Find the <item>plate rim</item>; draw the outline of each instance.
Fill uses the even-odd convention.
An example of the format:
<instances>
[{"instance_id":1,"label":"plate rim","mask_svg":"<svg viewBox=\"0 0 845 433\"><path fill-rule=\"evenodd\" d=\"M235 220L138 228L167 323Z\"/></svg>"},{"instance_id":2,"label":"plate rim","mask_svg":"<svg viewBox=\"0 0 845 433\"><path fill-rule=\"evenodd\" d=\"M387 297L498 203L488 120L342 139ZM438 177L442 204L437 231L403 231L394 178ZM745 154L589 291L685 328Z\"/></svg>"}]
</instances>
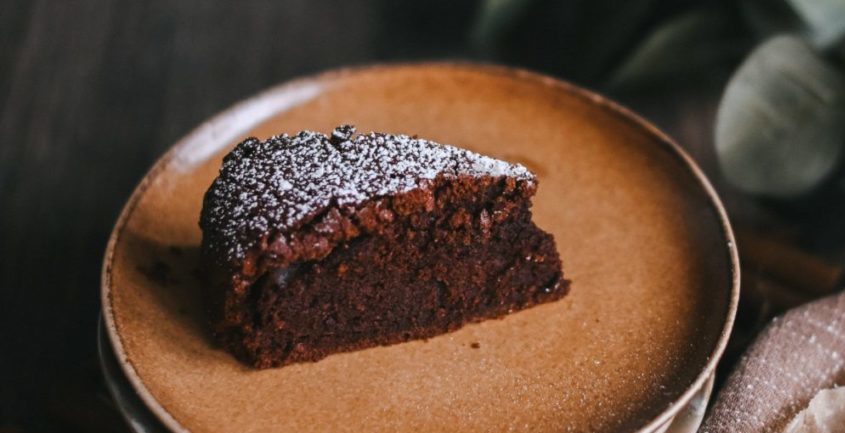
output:
<instances>
[{"instance_id":1,"label":"plate rim","mask_svg":"<svg viewBox=\"0 0 845 433\"><path fill-rule=\"evenodd\" d=\"M665 425L683 409L713 374L726 349L734 323L740 295L740 263L735 238L726 210L710 181L697 164L678 143L654 125L623 105L593 91L578 86L567 81L522 68L470 61L424 61L412 62L378 63L338 68L294 78L275 85L239 101L209 118L180 138L161 155L138 183L124 205L109 236L102 264L100 294L104 324L116 358L125 376L143 402L162 423L173 432L191 433L160 404L146 387L126 354L115 321L111 300L112 268L115 248L130 216L152 181L181 151L198 137L231 118L237 113L263 100L288 93L309 84L316 84L368 72L414 68L418 69L439 68L505 76L537 83L582 99L653 136L660 145L678 159L694 177L718 217L729 260L731 283L727 313L719 336L705 366L683 393L656 417L639 429L637 433L652 432Z\"/></svg>"}]
</instances>

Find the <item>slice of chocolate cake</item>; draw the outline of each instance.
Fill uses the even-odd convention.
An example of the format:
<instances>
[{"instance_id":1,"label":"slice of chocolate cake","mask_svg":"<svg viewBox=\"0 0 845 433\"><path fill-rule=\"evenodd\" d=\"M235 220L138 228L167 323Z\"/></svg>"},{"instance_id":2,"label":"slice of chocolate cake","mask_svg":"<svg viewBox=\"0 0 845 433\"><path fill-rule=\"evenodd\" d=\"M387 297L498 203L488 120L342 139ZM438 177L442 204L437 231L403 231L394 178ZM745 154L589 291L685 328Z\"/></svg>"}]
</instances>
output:
<instances>
[{"instance_id":1,"label":"slice of chocolate cake","mask_svg":"<svg viewBox=\"0 0 845 433\"><path fill-rule=\"evenodd\" d=\"M466 323L500 316L566 295L569 283L562 278L561 265L553 238L533 224L529 205L538 182L523 166L510 164L461 149L403 135L373 133L356 136L351 126L339 126L330 137L312 132L273 137L264 142L250 137L225 157L220 174L205 195L200 223L203 233L203 251L212 278L206 293L215 335L222 344L241 359L260 368L321 359L329 354L435 336L459 328Z\"/></svg>"}]
</instances>

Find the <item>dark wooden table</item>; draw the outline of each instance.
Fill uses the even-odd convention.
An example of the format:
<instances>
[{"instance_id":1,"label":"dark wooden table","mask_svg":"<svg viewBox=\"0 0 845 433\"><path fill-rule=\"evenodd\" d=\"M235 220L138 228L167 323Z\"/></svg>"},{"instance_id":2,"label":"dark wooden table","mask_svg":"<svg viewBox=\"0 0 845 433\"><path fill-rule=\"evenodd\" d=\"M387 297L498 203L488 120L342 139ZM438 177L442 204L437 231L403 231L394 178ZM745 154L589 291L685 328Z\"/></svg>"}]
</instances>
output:
<instances>
[{"instance_id":1,"label":"dark wooden table","mask_svg":"<svg viewBox=\"0 0 845 433\"><path fill-rule=\"evenodd\" d=\"M479 2L429 2L422 4L388 1L284 1L248 2L92 0L82 1L0 1L0 433L39 431L122 431L126 429L102 387L96 356L95 332L98 319L100 264L107 237L125 199L150 165L172 143L204 119L244 97L289 78L343 65L410 59L502 59L469 47L467 31ZM719 93L733 65L724 65L695 82L680 79L657 88L617 95L676 136L718 181L711 144L712 119ZM741 197L728 202L741 213L746 206Z\"/></svg>"}]
</instances>

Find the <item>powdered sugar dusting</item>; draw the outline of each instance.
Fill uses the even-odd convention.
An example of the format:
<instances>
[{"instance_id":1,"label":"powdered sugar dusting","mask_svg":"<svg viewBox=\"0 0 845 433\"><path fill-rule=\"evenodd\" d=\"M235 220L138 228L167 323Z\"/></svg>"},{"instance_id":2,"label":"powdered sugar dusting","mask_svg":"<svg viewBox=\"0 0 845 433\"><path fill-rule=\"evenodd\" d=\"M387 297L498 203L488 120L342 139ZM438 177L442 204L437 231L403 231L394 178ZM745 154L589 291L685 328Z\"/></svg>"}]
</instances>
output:
<instances>
[{"instance_id":1,"label":"powdered sugar dusting","mask_svg":"<svg viewBox=\"0 0 845 433\"><path fill-rule=\"evenodd\" d=\"M372 133L354 136L354 127L345 125L334 129L330 138L317 132L303 131L294 136L283 135L273 137L263 142L251 137L238 145L224 160L219 176L206 194L200 224L211 242L207 245L220 257L232 261L241 260L263 233L272 230L283 231L293 229L332 206L354 206L372 198L407 192L438 176L451 177L460 175L501 177L506 176L533 182L535 177L522 165L508 163L465 150L403 135Z\"/></svg>"}]
</instances>

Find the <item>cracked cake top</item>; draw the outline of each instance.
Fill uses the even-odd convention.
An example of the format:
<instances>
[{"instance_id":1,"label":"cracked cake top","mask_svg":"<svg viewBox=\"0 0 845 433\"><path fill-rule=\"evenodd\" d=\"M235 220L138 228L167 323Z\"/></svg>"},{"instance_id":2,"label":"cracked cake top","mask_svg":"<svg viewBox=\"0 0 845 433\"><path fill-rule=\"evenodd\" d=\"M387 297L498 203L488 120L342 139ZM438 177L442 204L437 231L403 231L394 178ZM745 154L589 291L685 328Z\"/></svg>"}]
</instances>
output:
<instances>
[{"instance_id":1,"label":"cracked cake top","mask_svg":"<svg viewBox=\"0 0 845 433\"><path fill-rule=\"evenodd\" d=\"M330 207L356 206L370 199L411 191L440 176L511 177L517 180L535 182L534 176L522 165L509 163L455 147L404 135L374 133L355 135L354 126L343 125L336 128L330 136L310 131L303 131L293 136L283 135L272 137L262 142L255 138L246 139L224 158L222 168L204 198L200 226L209 237L206 245L217 258L230 262L241 260L263 233L294 230Z\"/></svg>"}]
</instances>

